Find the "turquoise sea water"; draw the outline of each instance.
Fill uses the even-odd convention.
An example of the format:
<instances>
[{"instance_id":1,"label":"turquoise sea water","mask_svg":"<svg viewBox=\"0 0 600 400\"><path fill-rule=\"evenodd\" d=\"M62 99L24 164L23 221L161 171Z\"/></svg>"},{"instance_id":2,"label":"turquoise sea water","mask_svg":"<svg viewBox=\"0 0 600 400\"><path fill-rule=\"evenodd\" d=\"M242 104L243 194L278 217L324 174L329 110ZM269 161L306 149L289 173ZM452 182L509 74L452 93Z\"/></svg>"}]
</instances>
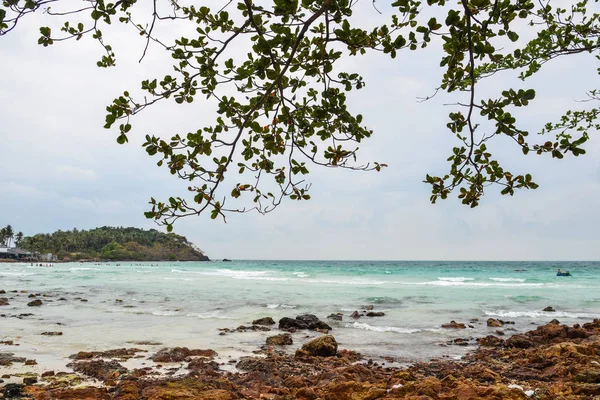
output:
<instances>
[{"instance_id":1,"label":"turquoise sea water","mask_svg":"<svg viewBox=\"0 0 600 400\"><path fill-rule=\"evenodd\" d=\"M371 357L392 356L401 363L441 356L459 357L466 349L444 344L454 338L474 338L494 333L498 329L486 327L485 320L492 317L516 322L504 327L523 332L555 318L567 324L582 323L600 317L600 262L464 262L272 261L235 261L230 263L218 262L196 263L171 262L155 263L56 264L52 269L24 264L0 264L0 290L25 290L29 293L8 293L11 305L0 308L0 340L19 337L22 344L21 351L31 351L40 359L54 360L80 350L131 346L127 342L142 340L158 341L168 346L210 347L225 355L234 356L257 349L272 332L234 333L220 336L217 328L234 328L266 315L276 319L310 313L324 320L331 313L344 313L343 322L327 320L342 348L358 350ZM376 311L386 312L384 317L351 319L350 314L364 305L373 305ZM51 293L50 301L37 310L26 306L30 292ZM451 320L471 324L472 328L457 330L442 329L440 325ZM314 333L296 333L294 349ZM40 331L59 330L65 334L60 337L40 336ZM557 268L572 271L573 277L556 277ZM9 316L32 312L32 317L20 319ZM555 312L541 311L548 306L554 307Z\"/></svg>"}]
</instances>

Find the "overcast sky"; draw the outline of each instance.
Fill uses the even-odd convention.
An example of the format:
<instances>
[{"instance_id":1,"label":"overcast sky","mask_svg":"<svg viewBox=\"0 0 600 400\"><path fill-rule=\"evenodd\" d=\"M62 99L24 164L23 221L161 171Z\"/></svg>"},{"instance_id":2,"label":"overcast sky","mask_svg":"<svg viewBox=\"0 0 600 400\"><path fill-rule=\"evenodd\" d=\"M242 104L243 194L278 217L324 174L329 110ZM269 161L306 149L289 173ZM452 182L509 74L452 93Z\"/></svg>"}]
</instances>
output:
<instances>
[{"instance_id":1,"label":"overcast sky","mask_svg":"<svg viewBox=\"0 0 600 400\"><path fill-rule=\"evenodd\" d=\"M348 65L365 75L366 88L351 95L351 108L361 112L376 134L361 146L361 161L376 160L390 165L381 174L311 168L312 198L309 202L284 202L277 211L266 215L229 215L227 223L204 216L179 220L174 231L186 236L213 258L260 259L293 259L594 260L600 259L600 213L600 141L595 132L586 146L587 156L556 161L547 157L525 156L507 140L499 138L489 146L505 167L516 173L531 172L540 187L537 191L517 192L514 197L500 196L492 187L477 209L465 208L455 197L432 206L429 202L429 187L422 183L426 173L444 174L454 141L445 126L450 109L442 104L457 100L444 95L422 104L416 99L431 94L440 81L439 54L434 49L417 53L403 52L394 60L379 55L352 59ZM168 102L138 116L128 145L117 145L115 131L102 129L106 105L124 90L137 91L141 80L169 72L172 63L168 55L153 46L143 64L138 64L144 41L132 31L119 27L108 39L117 51L118 67L106 70L95 67L101 49L90 38L43 48L36 43L44 16L33 16L0 42L0 225L10 224L27 235L75 228L88 229L103 225L157 227L142 216L151 195L159 199L186 194L186 182L176 180L140 147L146 133L163 136L195 130L215 119L211 108L200 100L184 107ZM574 102L599 81L593 56L585 55L557 61L525 84L505 74L486 84L485 89L492 94L505 87L537 89L538 99L521 115L524 126L533 130L557 118L569 107L583 106ZM362 22L386 22L387 9L381 17L369 5L361 13Z\"/></svg>"}]
</instances>

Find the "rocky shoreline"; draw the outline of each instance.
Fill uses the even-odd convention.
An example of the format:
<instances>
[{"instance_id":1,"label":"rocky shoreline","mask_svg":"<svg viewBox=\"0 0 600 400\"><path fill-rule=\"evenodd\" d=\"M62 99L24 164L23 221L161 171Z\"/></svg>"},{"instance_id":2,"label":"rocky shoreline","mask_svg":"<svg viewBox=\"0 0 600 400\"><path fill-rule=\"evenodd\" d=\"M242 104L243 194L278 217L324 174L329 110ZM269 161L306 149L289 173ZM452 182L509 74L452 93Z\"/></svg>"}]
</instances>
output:
<instances>
[{"instance_id":1,"label":"rocky shoreline","mask_svg":"<svg viewBox=\"0 0 600 400\"><path fill-rule=\"evenodd\" d=\"M491 399L600 399L600 319L581 325L567 326L555 320L534 330L505 338L493 335L478 339L479 348L460 360L440 360L417 363L407 368L398 368L364 359L359 353L339 348L328 324L311 315L301 315L294 318L281 318L278 328L284 333L268 336L265 344L255 355L219 364L216 360L217 353L212 349L164 348L151 355L144 347L158 343L137 342L135 347L72 354L68 371L46 370L42 372L0 376L0 399L109 399L124 400L195 399L206 400L261 399L284 400L298 399L315 400L435 399L446 400ZM284 348L293 342L290 332L307 329L324 334L306 342L292 355ZM38 363L0 350L0 369L15 364L32 367ZM252 327L264 327L276 324L270 317L253 321ZM510 321L487 320L488 326L500 326ZM6 349L19 344L4 340L0 345ZM464 325L451 321L449 328L461 329ZM236 367L227 372L222 364ZM454 345L461 345L463 341L457 339Z\"/></svg>"}]
</instances>

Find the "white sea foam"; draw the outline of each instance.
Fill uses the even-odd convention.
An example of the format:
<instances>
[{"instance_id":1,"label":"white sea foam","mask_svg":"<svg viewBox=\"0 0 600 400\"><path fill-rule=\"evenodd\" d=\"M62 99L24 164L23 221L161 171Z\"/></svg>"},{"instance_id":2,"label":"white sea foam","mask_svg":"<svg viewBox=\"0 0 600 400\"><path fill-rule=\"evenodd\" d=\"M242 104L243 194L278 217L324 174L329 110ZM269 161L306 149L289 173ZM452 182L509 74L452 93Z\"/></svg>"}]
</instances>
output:
<instances>
[{"instance_id":1,"label":"white sea foam","mask_svg":"<svg viewBox=\"0 0 600 400\"><path fill-rule=\"evenodd\" d=\"M180 312L176 311L168 311L163 310L159 311L154 311L153 310L152 315L159 316L170 316L181 315Z\"/></svg>"},{"instance_id":2,"label":"white sea foam","mask_svg":"<svg viewBox=\"0 0 600 400\"><path fill-rule=\"evenodd\" d=\"M266 307L270 309L282 308L285 309L294 309L297 307L293 305L279 304L267 304Z\"/></svg>"},{"instance_id":3,"label":"white sea foam","mask_svg":"<svg viewBox=\"0 0 600 400\"><path fill-rule=\"evenodd\" d=\"M1 272L1 275L16 276L28 276L35 275L35 273L29 272Z\"/></svg>"},{"instance_id":4,"label":"white sea foam","mask_svg":"<svg viewBox=\"0 0 600 400\"><path fill-rule=\"evenodd\" d=\"M521 317L538 318L544 318L546 319L550 317L557 318L586 319L600 318L600 314L586 313L578 313L561 311L549 312L541 311L537 310L533 311L516 311L502 310L490 311L492 310L485 311L484 309L484 313L489 316L503 317L508 318L517 318Z\"/></svg>"},{"instance_id":5,"label":"white sea foam","mask_svg":"<svg viewBox=\"0 0 600 400\"><path fill-rule=\"evenodd\" d=\"M293 272L294 275L299 278L304 278L309 277L309 274L308 274L304 272L298 271L300 272Z\"/></svg>"},{"instance_id":6,"label":"white sea foam","mask_svg":"<svg viewBox=\"0 0 600 400\"><path fill-rule=\"evenodd\" d=\"M191 317L193 317L201 319L233 319L232 317L226 316L217 311L212 311L214 312L198 313L190 313L186 314L186 316Z\"/></svg>"},{"instance_id":7,"label":"white sea foam","mask_svg":"<svg viewBox=\"0 0 600 400\"><path fill-rule=\"evenodd\" d=\"M226 276L234 278L240 278L257 277L261 277L270 274L270 271L256 271L242 270L220 269L215 270L219 275Z\"/></svg>"},{"instance_id":8,"label":"white sea foam","mask_svg":"<svg viewBox=\"0 0 600 400\"><path fill-rule=\"evenodd\" d=\"M500 282L496 283L488 282L468 282L446 281L436 281L414 282L408 282L398 281L396 282L389 282L405 285L413 285L436 286L451 286L474 287L544 287L542 286L551 287L558 287L555 285L547 285L543 283L526 283Z\"/></svg>"},{"instance_id":9,"label":"white sea foam","mask_svg":"<svg viewBox=\"0 0 600 400\"><path fill-rule=\"evenodd\" d=\"M162 278L165 280L188 281L194 281L194 279L190 278L183 278L167 277Z\"/></svg>"},{"instance_id":10,"label":"white sea foam","mask_svg":"<svg viewBox=\"0 0 600 400\"><path fill-rule=\"evenodd\" d=\"M233 278L235 279L254 280L277 281L288 281L289 279L290 278L272 277L240 277L238 278Z\"/></svg>"},{"instance_id":11,"label":"white sea foam","mask_svg":"<svg viewBox=\"0 0 600 400\"><path fill-rule=\"evenodd\" d=\"M362 280L311 280L306 282L315 283L331 284L350 285L382 285L389 282L382 281Z\"/></svg>"},{"instance_id":12,"label":"white sea foam","mask_svg":"<svg viewBox=\"0 0 600 400\"><path fill-rule=\"evenodd\" d=\"M462 282L471 281L475 280L475 278L459 277L440 277L436 278L440 281L455 282Z\"/></svg>"},{"instance_id":13,"label":"white sea foam","mask_svg":"<svg viewBox=\"0 0 600 400\"><path fill-rule=\"evenodd\" d=\"M345 326L347 328L351 328L364 330L378 332L382 333L386 332L390 332L407 334L411 334L420 332L425 331L422 329L414 329L397 327L387 326L374 326L364 323L356 322L351 323L346 323ZM439 331L436 329L424 329L427 331Z\"/></svg>"},{"instance_id":14,"label":"white sea foam","mask_svg":"<svg viewBox=\"0 0 600 400\"><path fill-rule=\"evenodd\" d=\"M73 272L78 271L82 271L95 270L93 271L99 270L95 268L83 267L73 267L69 270Z\"/></svg>"},{"instance_id":15,"label":"white sea foam","mask_svg":"<svg viewBox=\"0 0 600 400\"><path fill-rule=\"evenodd\" d=\"M527 279L521 278L505 278L491 277L490 280L498 282L525 282L526 280Z\"/></svg>"},{"instance_id":16,"label":"white sea foam","mask_svg":"<svg viewBox=\"0 0 600 400\"><path fill-rule=\"evenodd\" d=\"M184 270L172 269L170 273L194 274L207 276L226 277L234 279L257 280L280 281L285 281L289 280L288 278L274 277L265 275L271 274L271 271L258 271L240 270L222 269L218 269L210 271L188 271Z\"/></svg>"}]
</instances>

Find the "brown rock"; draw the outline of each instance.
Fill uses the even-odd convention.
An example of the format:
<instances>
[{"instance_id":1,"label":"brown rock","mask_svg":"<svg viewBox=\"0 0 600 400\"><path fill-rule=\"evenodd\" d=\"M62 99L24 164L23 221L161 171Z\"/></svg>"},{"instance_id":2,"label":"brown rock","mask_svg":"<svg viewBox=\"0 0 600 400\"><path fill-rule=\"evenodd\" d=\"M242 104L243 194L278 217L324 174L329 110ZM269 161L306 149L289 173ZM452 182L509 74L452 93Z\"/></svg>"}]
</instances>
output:
<instances>
[{"instance_id":1,"label":"brown rock","mask_svg":"<svg viewBox=\"0 0 600 400\"><path fill-rule=\"evenodd\" d=\"M44 393L44 388L40 386L30 386L25 389L26 393L33 395L34 398L42 400L98 400L107 400L110 398L107 392L106 388L92 387L72 388L60 389L49 394L48 392ZM119 397L119 400L136 400L139 398L123 398ZM40 394L36 395L39 390Z\"/></svg>"},{"instance_id":2,"label":"brown rock","mask_svg":"<svg viewBox=\"0 0 600 400\"><path fill-rule=\"evenodd\" d=\"M23 384L26 385L32 385L38 382L38 379L35 377L27 377L23 378Z\"/></svg>"},{"instance_id":3,"label":"brown rock","mask_svg":"<svg viewBox=\"0 0 600 400\"><path fill-rule=\"evenodd\" d=\"M580 396L595 396L592 398L596 399L596 396L600 396L600 385L596 384L583 383L575 384L571 385L571 387L573 394Z\"/></svg>"},{"instance_id":4,"label":"brown rock","mask_svg":"<svg viewBox=\"0 0 600 400\"><path fill-rule=\"evenodd\" d=\"M304 387L306 384L303 378L299 376L292 375L287 377L284 382L285 386L285 387L295 389Z\"/></svg>"},{"instance_id":5,"label":"brown rock","mask_svg":"<svg viewBox=\"0 0 600 400\"><path fill-rule=\"evenodd\" d=\"M127 372L127 369L116 361L93 360L91 361L78 361L68 364L67 366L71 367L74 371L97 379L103 381L114 379Z\"/></svg>"},{"instance_id":6,"label":"brown rock","mask_svg":"<svg viewBox=\"0 0 600 400\"><path fill-rule=\"evenodd\" d=\"M567 336L567 331L568 327L566 325L552 324L547 324L537 328L534 335L541 335L544 342L554 338L563 337L563 338Z\"/></svg>"},{"instance_id":7,"label":"brown rock","mask_svg":"<svg viewBox=\"0 0 600 400\"><path fill-rule=\"evenodd\" d=\"M299 400L316 400L319 396L315 393L313 389L309 387L299 389L296 393L296 398Z\"/></svg>"},{"instance_id":8,"label":"brown rock","mask_svg":"<svg viewBox=\"0 0 600 400\"><path fill-rule=\"evenodd\" d=\"M371 311L366 314L367 317L374 317L385 316L385 313L383 312L375 312Z\"/></svg>"},{"instance_id":9,"label":"brown rock","mask_svg":"<svg viewBox=\"0 0 600 400\"><path fill-rule=\"evenodd\" d=\"M273 317L265 317L253 321L252 324L255 325L274 325L275 323L275 321L271 318Z\"/></svg>"},{"instance_id":10,"label":"brown rock","mask_svg":"<svg viewBox=\"0 0 600 400\"><path fill-rule=\"evenodd\" d=\"M274 362L268 359L263 358L251 357L241 357L239 362L237 363L236 368L245 371L256 371L265 373L273 371L276 367Z\"/></svg>"},{"instance_id":11,"label":"brown rock","mask_svg":"<svg viewBox=\"0 0 600 400\"><path fill-rule=\"evenodd\" d=\"M42 300L38 299L32 301L26 304L29 305L27 306L34 307L41 306L43 304Z\"/></svg>"},{"instance_id":12,"label":"brown rock","mask_svg":"<svg viewBox=\"0 0 600 400\"><path fill-rule=\"evenodd\" d=\"M24 364L28 366L37 365L37 361L34 359L29 359L31 360L26 360Z\"/></svg>"},{"instance_id":13,"label":"brown rock","mask_svg":"<svg viewBox=\"0 0 600 400\"><path fill-rule=\"evenodd\" d=\"M210 349L206 350L195 349L191 350L186 347L176 347L172 349L165 348L161 350L152 357L151 358L153 361L162 363L165 362L178 362L187 361L191 357L195 356L208 358L213 359L217 354L215 351Z\"/></svg>"},{"instance_id":14,"label":"brown rock","mask_svg":"<svg viewBox=\"0 0 600 400\"><path fill-rule=\"evenodd\" d=\"M580 372L575 376L575 380L576 382L600 384L600 369L587 369L585 370Z\"/></svg>"},{"instance_id":15,"label":"brown rock","mask_svg":"<svg viewBox=\"0 0 600 400\"><path fill-rule=\"evenodd\" d=\"M354 311L350 316L350 317L355 319L359 319L361 316L358 311Z\"/></svg>"},{"instance_id":16,"label":"brown rock","mask_svg":"<svg viewBox=\"0 0 600 400\"><path fill-rule=\"evenodd\" d=\"M18 363L23 363L27 360L26 359L22 357L14 357L14 353L0 353L0 366L8 366L13 365L11 364L15 362Z\"/></svg>"},{"instance_id":17,"label":"brown rock","mask_svg":"<svg viewBox=\"0 0 600 400\"><path fill-rule=\"evenodd\" d=\"M283 333L285 334L276 335L276 336L267 337L266 342L267 345L277 345L281 346L286 345L291 345L293 344L293 340L291 334L287 333Z\"/></svg>"},{"instance_id":18,"label":"brown rock","mask_svg":"<svg viewBox=\"0 0 600 400\"><path fill-rule=\"evenodd\" d=\"M531 347L534 345L532 341L525 336L523 335L514 335L506 341L506 346L508 347L512 347L519 348L523 349Z\"/></svg>"},{"instance_id":19,"label":"brown rock","mask_svg":"<svg viewBox=\"0 0 600 400\"><path fill-rule=\"evenodd\" d=\"M0 299L0 306L6 306L10 305L8 301L8 298L3 297L1 298Z\"/></svg>"},{"instance_id":20,"label":"brown rock","mask_svg":"<svg viewBox=\"0 0 600 400\"><path fill-rule=\"evenodd\" d=\"M464 346L468 346L470 343L470 339L466 338L456 338L452 340L445 343L451 345Z\"/></svg>"},{"instance_id":21,"label":"brown rock","mask_svg":"<svg viewBox=\"0 0 600 400\"><path fill-rule=\"evenodd\" d=\"M456 321L452 320L450 323L444 324L443 323L442 328L449 329L466 329L466 325L462 323L457 323Z\"/></svg>"},{"instance_id":22,"label":"brown rock","mask_svg":"<svg viewBox=\"0 0 600 400\"><path fill-rule=\"evenodd\" d=\"M572 328L568 328L567 333L567 337L570 338L585 338L589 337L589 335L585 329L578 327L574 327Z\"/></svg>"},{"instance_id":23,"label":"brown rock","mask_svg":"<svg viewBox=\"0 0 600 400\"><path fill-rule=\"evenodd\" d=\"M436 378L432 377L428 377L416 383L416 388L417 392L421 395L429 396L434 398L438 396L436 395L442 391L442 385L440 381Z\"/></svg>"},{"instance_id":24,"label":"brown rock","mask_svg":"<svg viewBox=\"0 0 600 400\"><path fill-rule=\"evenodd\" d=\"M326 357L333 356L337 353L337 349L338 345L336 339L331 335L323 335L312 340L304 344L301 349L304 352L310 354L308 355Z\"/></svg>"},{"instance_id":25,"label":"brown rock","mask_svg":"<svg viewBox=\"0 0 600 400\"><path fill-rule=\"evenodd\" d=\"M207 361L201 358L197 358L188 363L187 369L189 369L202 374L205 376L214 376L218 375L219 365L214 361Z\"/></svg>"},{"instance_id":26,"label":"brown rock","mask_svg":"<svg viewBox=\"0 0 600 400\"><path fill-rule=\"evenodd\" d=\"M497 319L491 318L490 317L487 321L487 326L490 327L501 327L505 324L503 322Z\"/></svg>"},{"instance_id":27,"label":"brown rock","mask_svg":"<svg viewBox=\"0 0 600 400\"><path fill-rule=\"evenodd\" d=\"M41 335L48 336L62 336L63 334L63 332L53 331L48 331L50 332L45 332L41 333Z\"/></svg>"},{"instance_id":28,"label":"brown rock","mask_svg":"<svg viewBox=\"0 0 600 400\"><path fill-rule=\"evenodd\" d=\"M500 381L500 375L488 368L482 365L478 364L476 365L472 365L466 366L462 372L463 376L473 381L477 381L483 383L495 383Z\"/></svg>"},{"instance_id":29,"label":"brown rock","mask_svg":"<svg viewBox=\"0 0 600 400\"><path fill-rule=\"evenodd\" d=\"M555 312L555 308L554 310L553 307L549 306L545 308L544 307L543 311L548 312Z\"/></svg>"},{"instance_id":30,"label":"brown rock","mask_svg":"<svg viewBox=\"0 0 600 400\"><path fill-rule=\"evenodd\" d=\"M560 358L568 357L570 353L571 354L581 354L586 355L594 350L589 350L585 347L568 342L564 342L553 345L544 350L544 357L549 358L555 357Z\"/></svg>"},{"instance_id":31,"label":"brown rock","mask_svg":"<svg viewBox=\"0 0 600 400\"><path fill-rule=\"evenodd\" d=\"M343 314L341 313L332 313L326 318L335 320L339 321L342 321L343 317Z\"/></svg>"},{"instance_id":32,"label":"brown rock","mask_svg":"<svg viewBox=\"0 0 600 400\"><path fill-rule=\"evenodd\" d=\"M98 358L108 358L125 360L133 357L136 353L141 352L145 352L145 350L134 348L126 349L128 348L121 348L119 349L112 349L107 351L97 352L80 352L76 354L70 355L69 358L77 360L84 360Z\"/></svg>"},{"instance_id":33,"label":"brown rock","mask_svg":"<svg viewBox=\"0 0 600 400\"><path fill-rule=\"evenodd\" d=\"M477 339L477 341L480 346L491 347L496 347L503 346L505 341L502 339L492 335L488 335L488 336Z\"/></svg>"}]
</instances>

